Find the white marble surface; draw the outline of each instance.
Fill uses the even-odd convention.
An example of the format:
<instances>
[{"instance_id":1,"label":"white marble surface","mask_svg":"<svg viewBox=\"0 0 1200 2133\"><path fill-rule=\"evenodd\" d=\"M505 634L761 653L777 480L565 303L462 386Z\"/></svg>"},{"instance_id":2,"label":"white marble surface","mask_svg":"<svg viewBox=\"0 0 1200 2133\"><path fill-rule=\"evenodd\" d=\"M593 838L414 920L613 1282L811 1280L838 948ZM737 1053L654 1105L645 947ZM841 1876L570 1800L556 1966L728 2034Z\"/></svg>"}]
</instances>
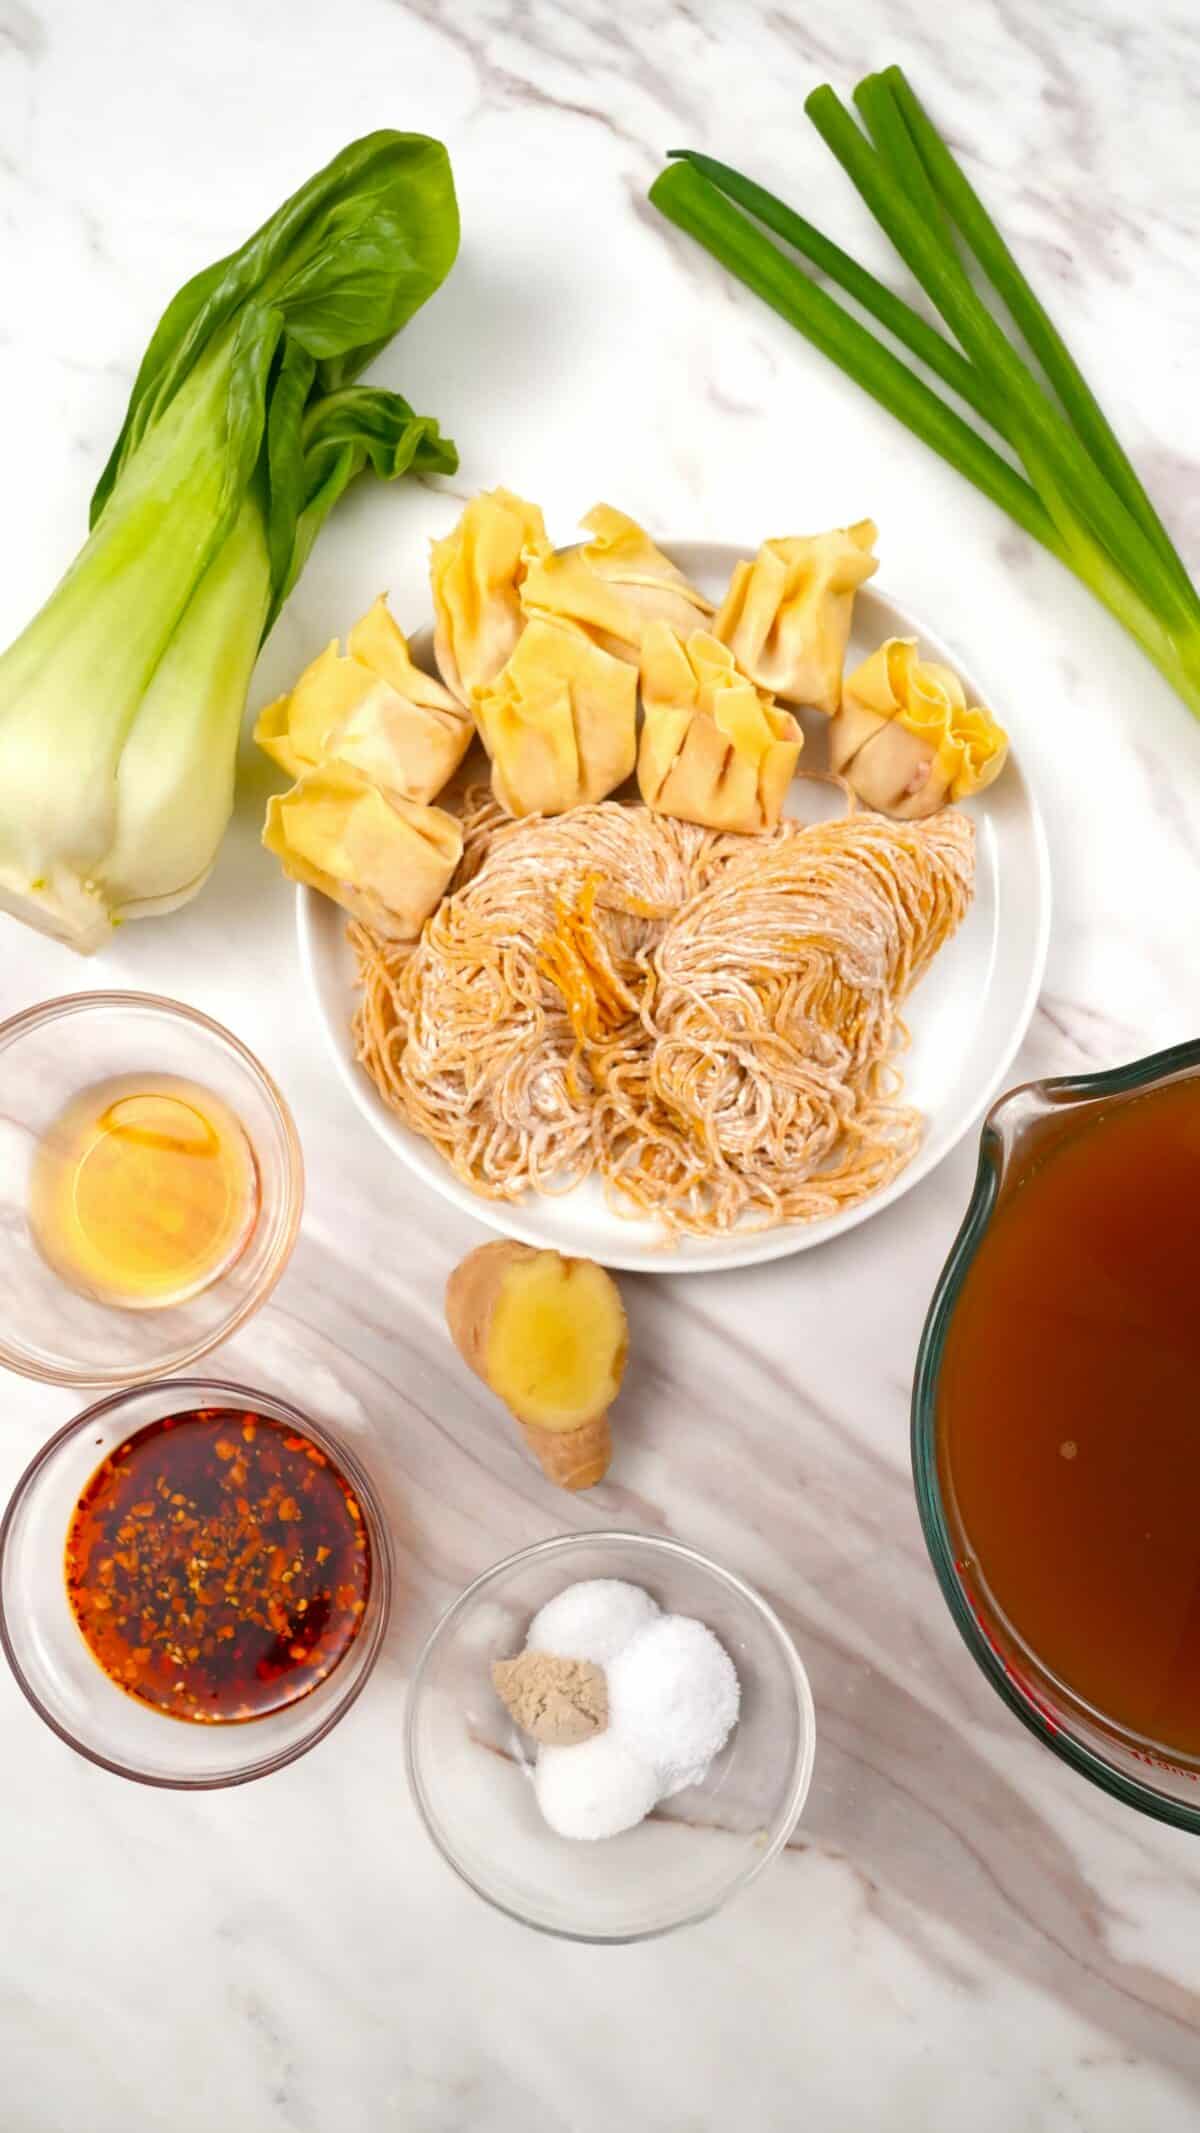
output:
<instances>
[{"instance_id":1,"label":"white marble surface","mask_svg":"<svg viewBox=\"0 0 1200 2133\"><path fill-rule=\"evenodd\" d=\"M401 1587L386 1657L363 1703L312 1757L263 1785L192 1799L141 1791L78 1762L0 1679L0 2080L6 2131L338 2133L712 2128L938 2133L1193 2127L1200 2088L1200 1846L1125 1813L1058 1767L1002 1710L958 1643L926 1563L909 1488L906 1395L922 1312L969 1187L969 1151L839 1246L742 1276L629 1282L635 1360L611 1483L576 1505L546 1487L449 1352L439 1308L445 1270L478 1233L390 1167L332 1077L298 985L290 896L255 843L265 777L248 759L238 818L210 888L181 916L125 931L91 967L0 920L0 1012L91 983L172 991L229 1021L275 1070L297 1111L311 1174L302 1242L275 1300L214 1364L297 1396L353 1434L384 1488L396 1530ZM646 209L661 149L685 139L750 166L867 252L865 220L800 112L808 88L898 58L911 68L1061 315L1195 567L1200 561L1194 398L1200 343L1194 276L1200 205L1191 97L1200 55L1194 12L1163 0L871 0L850 10L626 0L253 0L0 0L0 179L5 297L0 369L5 504L0 635L15 631L69 557L153 317L184 275L229 246L346 138L385 122L438 132L451 146L463 204L464 249L451 281L380 366L460 441L455 495L415 487L355 497L328 532L261 666L259 701L387 582L402 614L420 613L424 546L471 488L502 479L543 500L556 532L603 493L670 533L742 539L872 513L881 524L884 580L991 675L1040 784L1058 896L1048 985L1019 1066L1028 1073L1112 1062L1195 1031L1199 734L1165 688L1078 588ZM482 1566L567 1523L633 1522L684 1536L756 1580L784 1611L812 1672L821 1737L810 1807L785 1858L741 1903L700 1929L633 1950L596 1951L547 1943L486 1910L432 1855L405 1794L399 1749L406 1667L439 1608ZM0 1488L75 1403L5 1379Z\"/></svg>"}]
</instances>

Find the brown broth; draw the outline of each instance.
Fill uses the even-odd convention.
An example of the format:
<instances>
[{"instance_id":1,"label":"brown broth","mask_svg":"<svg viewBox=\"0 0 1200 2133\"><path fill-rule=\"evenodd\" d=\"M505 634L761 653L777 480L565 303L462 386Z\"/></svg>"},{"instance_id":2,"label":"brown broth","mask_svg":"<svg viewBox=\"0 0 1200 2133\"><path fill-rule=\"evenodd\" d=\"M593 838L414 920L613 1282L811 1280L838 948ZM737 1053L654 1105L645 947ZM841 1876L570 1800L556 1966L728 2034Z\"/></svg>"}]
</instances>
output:
<instances>
[{"instance_id":1,"label":"brown broth","mask_svg":"<svg viewBox=\"0 0 1200 2133\"><path fill-rule=\"evenodd\" d=\"M188 1411L154 1422L121 1445L101 1463L76 1504L67 1536L65 1570L70 1605L91 1652L107 1675L130 1695L174 1717L208 1724L258 1719L310 1693L344 1657L361 1627L370 1586L370 1550L359 1506L347 1481L314 1441L253 1410Z\"/></svg>"},{"instance_id":2,"label":"brown broth","mask_svg":"<svg viewBox=\"0 0 1200 2133\"><path fill-rule=\"evenodd\" d=\"M939 1380L937 1412L939 1478L958 1553L1028 1652L1069 1690L1125 1732L1183 1758L1200 1755L1200 1080L1183 1080L1103 1108L1007 1189L978 1248L951 1318Z\"/></svg>"}]
</instances>

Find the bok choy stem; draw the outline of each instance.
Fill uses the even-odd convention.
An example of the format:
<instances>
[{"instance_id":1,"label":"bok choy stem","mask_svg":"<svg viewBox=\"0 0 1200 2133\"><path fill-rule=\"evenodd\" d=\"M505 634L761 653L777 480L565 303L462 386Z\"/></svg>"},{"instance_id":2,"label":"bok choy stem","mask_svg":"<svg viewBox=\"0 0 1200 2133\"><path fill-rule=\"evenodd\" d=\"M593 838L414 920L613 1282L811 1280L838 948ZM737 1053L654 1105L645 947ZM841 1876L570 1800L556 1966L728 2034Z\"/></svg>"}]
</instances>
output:
<instances>
[{"instance_id":1,"label":"bok choy stem","mask_svg":"<svg viewBox=\"0 0 1200 2133\"><path fill-rule=\"evenodd\" d=\"M387 480L412 468L452 473L458 457L432 418L418 416L399 394L353 381L442 280L454 261L460 228L449 160L440 142L382 130L352 143L299 189L236 251L185 282L158 322L138 372L124 423L93 495L89 536L55 591L0 660L0 908L86 952L102 944L121 919L166 910L192 896L211 867L232 803L237 732L256 655L334 503L364 468Z\"/></svg>"}]
</instances>

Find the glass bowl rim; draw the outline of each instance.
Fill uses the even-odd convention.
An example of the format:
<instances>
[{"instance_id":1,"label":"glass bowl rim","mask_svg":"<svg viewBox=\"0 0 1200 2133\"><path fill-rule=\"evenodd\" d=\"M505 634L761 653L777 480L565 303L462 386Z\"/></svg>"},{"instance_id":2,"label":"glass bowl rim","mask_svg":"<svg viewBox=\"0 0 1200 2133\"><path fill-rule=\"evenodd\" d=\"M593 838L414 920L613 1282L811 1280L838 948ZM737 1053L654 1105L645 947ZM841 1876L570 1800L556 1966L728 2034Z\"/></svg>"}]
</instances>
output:
<instances>
[{"instance_id":1,"label":"glass bowl rim","mask_svg":"<svg viewBox=\"0 0 1200 2133\"><path fill-rule=\"evenodd\" d=\"M808 1674L789 1632L768 1600L738 1575L683 1542L630 1529L604 1528L553 1535L510 1553L474 1578L440 1616L423 1645L409 1684L404 1739L406 1773L419 1816L437 1852L459 1879L493 1908L523 1926L553 1938L591 1945L630 1945L657 1938L715 1915L731 1897L749 1887L783 1850L803 1810L810 1785L816 1750L815 1709ZM489 1586L517 1567L592 1546L615 1543L698 1567L728 1587L761 1618L783 1656L801 1720L801 1740L794 1761L784 1810L769 1844L717 1896L664 1923L626 1932L577 1930L534 1919L485 1888L463 1866L444 1838L420 1771L416 1746L417 1714L428 1668L445 1634Z\"/></svg>"},{"instance_id":2,"label":"glass bowl rim","mask_svg":"<svg viewBox=\"0 0 1200 2133\"><path fill-rule=\"evenodd\" d=\"M327 1736L355 1703L375 1669L389 1624L394 1580L390 1530L373 1483L354 1452L336 1434L283 1397L230 1380L183 1376L145 1379L95 1401L67 1421L42 1444L17 1480L0 1521L0 1645L15 1682L37 1714L57 1737L87 1761L118 1776L165 1791L209 1791L248 1783L289 1765ZM369 1529L372 1551L372 1580L378 1579L379 1606L377 1618L366 1637L366 1656L351 1684L329 1708L318 1725L295 1742L263 1756L247 1768L210 1775L163 1775L139 1770L82 1742L46 1705L27 1678L12 1645L2 1582L11 1529L18 1510L46 1464L61 1445L137 1396L165 1394L218 1395L232 1405L255 1406L268 1413L275 1409L329 1453L352 1483ZM252 1737L253 1725L236 1730Z\"/></svg>"},{"instance_id":3,"label":"glass bowl rim","mask_svg":"<svg viewBox=\"0 0 1200 2133\"><path fill-rule=\"evenodd\" d=\"M1191 1039L1111 1069L1029 1080L1004 1093L989 1109L981 1129L978 1160L970 1200L934 1290L920 1338L911 1396L910 1441L914 1488L923 1536L944 1600L969 1653L1000 1698L1030 1732L1059 1759L1115 1799L1155 1819L1191 1833L1200 1833L1200 1806L1176 1800L1122 1771L1058 1725L1051 1725L1037 1706L1019 1693L969 1607L954 1569L954 1549L938 1484L936 1446L936 1395L946 1338L958 1297L999 1196L1002 1160L1001 1114L1013 1100L1029 1093L1047 1100L1085 1101L1130 1093L1200 1066L1200 1039Z\"/></svg>"},{"instance_id":4,"label":"glass bowl rim","mask_svg":"<svg viewBox=\"0 0 1200 2133\"><path fill-rule=\"evenodd\" d=\"M194 1342L169 1352L158 1365L140 1364L139 1381L188 1369L241 1328L266 1302L287 1268L299 1234L305 1198L305 1167L298 1131L288 1102L267 1068L236 1034L202 1010L168 996L136 990L98 989L58 995L22 1010L0 1023L0 1060L14 1042L38 1026L97 1008L141 1008L197 1027L231 1053L258 1084L281 1131L284 1147L279 1237L257 1287L213 1329ZM90 1388L118 1390L130 1384L128 1367L99 1368L60 1364L50 1368L11 1346L9 1338L0 1325L0 1365L31 1380L83 1391Z\"/></svg>"}]
</instances>

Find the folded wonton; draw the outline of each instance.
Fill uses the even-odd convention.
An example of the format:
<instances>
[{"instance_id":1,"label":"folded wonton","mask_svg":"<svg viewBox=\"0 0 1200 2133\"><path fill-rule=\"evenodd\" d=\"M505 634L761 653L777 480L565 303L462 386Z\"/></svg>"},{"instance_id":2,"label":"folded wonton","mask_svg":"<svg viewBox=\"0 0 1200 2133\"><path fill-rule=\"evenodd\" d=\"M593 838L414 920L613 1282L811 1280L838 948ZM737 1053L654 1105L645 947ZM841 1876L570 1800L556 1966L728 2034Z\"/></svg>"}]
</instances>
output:
<instances>
[{"instance_id":1,"label":"folded wonton","mask_svg":"<svg viewBox=\"0 0 1200 2133\"><path fill-rule=\"evenodd\" d=\"M644 801L657 812L727 831L753 832L776 826L804 739L797 722L740 672L729 649L708 633L693 632L685 643L663 622L647 626L642 651L641 674L644 720L638 758L638 782Z\"/></svg>"},{"instance_id":2,"label":"folded wonton","mask_svg":"<svg viewBox=\"0 0 1200 2133\"><path fill-rule=\"evenodd\" d=\"M452 533L431 545L431 579L435 611L435 654L442 679L464 705L471 705L475 691L488 687L508 660L523 626L520 590L528 565L550 551L541 510L501 487L470 499Z\"/></svg>"},{"instance_id":3,"label":"folded wonton","mask_svg":"<svg viewBox=\"0 0 1200 2133\"><path fill-rule=\"evenodd\" d=\"M960 679L947 666L919 659L916 640L889 639L845 681L841 708L830 726L831 762L868 806L899 819L913 819L932 814L948 800L958 800L987 787L999 773L1007 756L1008 738L984 707L968 705Z\"/></svg>"},{"instance_id":4,"label":"folded wonton","mask_svg":"<svg viewBox=\"0 0 1200 2133\"><path fill-rule=\"evenodd\" d=\"M442 810L383 792L357 768L334 760L306 773L288 793L270 798L262 842L281 860L287 876L323 892L384 938L413 939L446 890L463 851L460 822Z\"/></svg>"},{"instance_id":5,"label":"folded wonton","mask_svg":"<svg viewBox=\"0 0 1200 2133\"><path fill-rule=\"evenodd\" d=\"M609 505L599 504L581 521L594 536L589 542L564 551L550 552L530 563L520 594L525 613L576 624L603 650L637 663L646 622L656 619L668 622L683 635L706 627L714 609L635 521Z\"/></svg>"},{"instance_id":6,"label":"folded wonton","mask_svg":"<svg viewBox=\"0 0 1200 2133\"><path fill-rule=\"evenodd\" d=\"M342 656L336 639L303 673L290 693L267 706L255 725L255 740L293 779L333 758L354 765L385 789L417 802L430 802L448 781L469 747L474 731L471 719L442 685L413 665L405 638L381 596L348 634L347 656Z\"/></svg>"},{"instance_id":7,"label":"folded wonton","mask_svg":"<svg viewBox=\"0 0 1200 2133\"><path fill-rule=\"evenodd\" d=\"M536 618L528 622L511 657L492 688L477 695L475 709L480 731L492 760L492 786L496 799L514 816L561 813L574 806L603 799L633 772L636 750L637 672L598 647L580 630Z\"/></svg>"},{"instance_id":8,"label":"folded wonton","mask_svg":"<svg viewBox=\"0 0 1200 2133\"><path fill-rule=\"evenodd\" d=\"M877 534L874 524L867 519L849 528L814 536L767 540L752 563L738 563L712 627L714 634L732 649L740 666L759 686L788 701L810 706L830 715L837 710L855 591L878 567L872 549Z\"/></svg>"}]
</instances>

